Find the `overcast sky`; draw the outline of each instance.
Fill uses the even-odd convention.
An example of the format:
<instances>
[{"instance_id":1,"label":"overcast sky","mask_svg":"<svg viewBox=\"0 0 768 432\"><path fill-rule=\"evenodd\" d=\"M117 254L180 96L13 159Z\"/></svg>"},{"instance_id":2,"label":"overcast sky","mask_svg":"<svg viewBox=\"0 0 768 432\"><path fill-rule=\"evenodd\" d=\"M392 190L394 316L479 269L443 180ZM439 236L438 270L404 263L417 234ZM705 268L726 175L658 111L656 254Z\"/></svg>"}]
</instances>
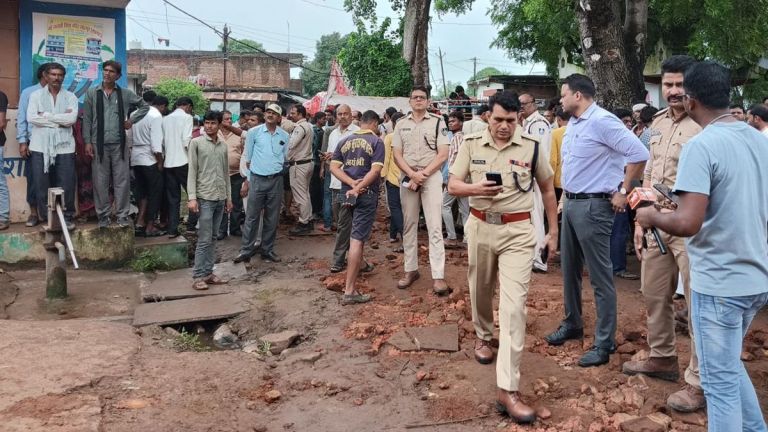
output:
<instances>
[{"instance_id":1,"label":"overcast sky","mask_svg":"<svg viewBox=\"0 0 768 432\"><path fill-rule=\"evenodd\" d=\"M355 30L351 14L343 10L343 0L281 0L277 1L255 0L248 2L240 0L171 0L172 3L219 29L226 23L231 27L232 37L260 41L268 51L301 53L310 59L314 54L316 41L323 35L337 31L344 34ZM523 65L510 60L503 51L489 47L497 33L486 13L491 0L475 0L472 12L459 16L449 14L434 18L429 37L430 63L434 85L441 83L438 48L444 52L445 80L464 83L471 77L473 68L472 57L478 57L477 71L489 66L515 74L544 74L544 65ZM166 49L157 42L158 37L170 39L169 49L216 49L221 39L209 29L159 0L131 0L127 8L127 41L139 40L145 49ZM378 15L395 17L388 0L378 0Z\"/></svg>"}]
</instances>

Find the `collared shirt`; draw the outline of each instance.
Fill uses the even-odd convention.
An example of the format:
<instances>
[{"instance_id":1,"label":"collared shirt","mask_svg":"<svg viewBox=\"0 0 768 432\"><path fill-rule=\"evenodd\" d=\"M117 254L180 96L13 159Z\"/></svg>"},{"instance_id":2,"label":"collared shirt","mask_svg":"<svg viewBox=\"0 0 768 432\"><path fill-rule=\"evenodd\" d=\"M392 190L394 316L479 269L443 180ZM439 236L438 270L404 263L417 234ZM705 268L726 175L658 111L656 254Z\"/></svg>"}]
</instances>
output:
<instances>
[{"instance_id":1,"label":"collared shirt","mask_svg":"<svg viewBox=\"0 0 768 432\"><path fill-rule=\"evenodd\" d=\"M136 125L147 113L149 106L143 99L130 90L120 87L123 103L123 112L126 118L120 120L118 103L117 86L110 95L103 91L104 109L104 143L120 143L120 131L132 108L138 108L130 116L130 120ZM83 122L83 138L85 143L96 145L98 129L98 116L96 112L98 105L97 95L99 90L103 90L102 86L89 88L84 99Z\"/></svg>"},{"instance_id":2,"label":"collared shirt","mask_svg":"<svg viewBox=\"0 0 768 432\"><path fill-rule=\"evenodd\" d=\"M569 121L564 136L562 148L562 181L564 190L574 193L612 193L616 191L623 180L625 163L640 163L648 160L649 154L638 138L612 113L592 103L579 117L573 116Z\"/></svg>"},{"instance_id":3,"label":"collared shirt","mask_svg":"<svg viewBox=\"0 0 768 432\"><path fill-rule=\"evenodd\" d=\"M219 140L226 144L228 157L229 176L239 175L240 169L241 158L243 151L243 145L240 136L230 132L224 132L220 128L218 135Z\"/></svg>"},{"instance_id":4,"label":"collared shirt","mask_svg":"<svg viewBox=\"0 0 768 432\"><path fill-rule=\"evenodd\" d=\"M462 131L458 131L454 133L450 133L450 144L448 158L445 163L442 170L443 178L443 184L447 184L449 177L449 169L453 164L456 158L459 149L463 143L464 139L464 135Z\"/></svg>"},{"instance_id":5,"label":"collared shirt","mask_svg":"<svg viewBox=\"0 0 768 432\"><path fill-rule=\"evenodd\" d=\"M179 167L188 164L187 149L192 138L193 128L193 117L180 108L178 108L163 119L163 145L165 153L164 167L168 168Z\"/></svg>"},{"instance_id":6,"label":"collared shirt","mask_svg":"<svg viewBox=\"0 0 768 432\"><path fill-rule=\"evenodd\" d=\"M334 152L331 163L341 165L344 172L350 177L355 180L361 180L371 171L372 167L377 165L383 167L384 163L385 152L384 145L381 139L370 130L358 130L345 138L340 142ZM378 191L381 177L377 177L367 188L372 191ZM344 184L341 189L344 191L351 189L349 185Z\"/></svg>"},{"instance_id":7,"label":"collared shirt","mask_svg":"<svg viewBox=\"0 0 768 432\"><path fill-rule=\"evenodd\" d=\"M761 132L763 135L768 136L768 127L764 128Z\"/></svg>"},{"instance_id":8,"label":"collared shirt","mask_svg":"<svg viewBox=\"0 0 768 432\"><path fill-rule=\"evenodd\" d=\"M31 127L27 120L27 112L30 96L33 92L42 88L42 86L38 83L26 88L21 92L17 115L17 132L16 139L19 144L25 143L29 143L31 132Z\"/></svg>"},{"instance_id":9,"label":"collared shirt","mask_svg":"<svg viewBox=\"0 0 768 432\"><path fill-rule=\"evenodd\" d=\"M189 164L187 184L188 199L203 199L213 201L220 201L230 199L231 195L231 187L229 179L229 172L227 147L216 135L216 142L206 134L192 140L189 147Z\"/></svg>"},{"instance_id":10,"label":"collared shirt","mask_svg":"<svg viewBox=\"0 0 768 432\"><path fill-rule=\"evenodd\" d=\"M287 157L287 161L300 161L312 159L312 145L314 134L311 124L304 119L300 119L296 124L290 136Z\"/></svg>"},{"instance_id":11,"label":"collared shirt","mask_svg":"<svg viewBox=\"0 0 768 432\"><path fill-rule=\"evenodd\" d=\"M536 111L524 119L522 123L524 131L524 134L531 136L536 137L540 144L541 148L547 157L549 158L551 147L551 130L550 125L546 118L537 111Z\"/></svg>"},{"instance_id":12,"label":"collared shirt","mask_svg":"<svg viewBox=\"0 0 768 432\"><path fill-rule=\"evenodd\" d=\"M650 158L644 171L644 181L653 184L662 183L672 188L676 180L680 155L685 144L703 129L684 112L680 118L675 119L671 110L667 108L657 113L654 117L651 127L651 136L649 141L650 149Z\"/></svg>"},{"instance_id":13,"label":"collared shirt","mask_svg":"<svg viewBox=\"0 0 768 432\"><path fill-rule=\"evenodd\" d=\"M75 141L72 131L72 126L77 121L78 111L78 99L75 94L64 89L60 89L55 101L47 86L37 90L31 94L27 111L27 119L32 128L29 150L55 156L55 154L67 154L75 152Z\"/></svg>"},{"instance_id":14,"label":"collared shirt","mask_svg":"<svg viewBox=\"0 0 768 432\"><path fill-rule=\"evenodd\" d=\"M150 107L147 115L132 128L133 132L133 145L131 151L131 166L151 166L157 164L156 153L162 153L163 149L163 117L159 110L154 107Z\"/></svg>"},{"instance_id":15,"label":"collared shirt","mask_svg":"<svg viewBox=\"0 0 768 432\"><path fill-rule=\"evenodd\" d=\"M768 138L743 122L731 122L715 122L706 127L685 146L680 157L679 172L674 187L675 191L682 191L706 195L709 201L700 231L688 239L686 244L690 262L691 289L699 293L719 297L735 297L756 295L768 291L768 171L763 167L768 158Z\"/></svg>"},{"instance_id":16,"label":"collared shirt","mask_svg":"<svg viewBox=\"0 0 768 432\"><path fill-rule=\"evenodd\" d=\"M290 137L288 133L280 127L276 127L274 133L269 131L266 124L263 124L248 130L246 138L245 151L246 157L250 162L250 169L251 173L259 175L266 176L277 174L283 171Z\"/></svg>"},{"instance_id":17,"label":"collared shirt","mask_svg":"<svg viewBox=\"0 0 768 432\"><path fill-rule=\"evenodd\" d=\"M478 133L483 131L488 128L488 124L479 118L473 118L463 124L462 132L467 135Z\"/></svg>"},{"instance_id":18,"label":"collared shirt","mask_svg":"<svg viewBox=\"0 0 768 432\"><path fill-rule=\"evenodd\" d=\"M562 126L552 131L551 139L550 164L554 172L554 177L553 179L554 187L561 188L562 164L561 151L563 139L565 133L566 127Z\"/></svg>"},{"instance_id":19,"label":"collared shirt","mask_svg":"<svg viewBox=\"0 0 768 432\"><path fill-rule=\"evenodd\" d=\"M381 172L381 176L386 179L386 181L395 186L399 186L401 172L394 160L392 146L392 140L393 134L391 133L385 136L384 141L385 156L384 165Z\"/></svg>"},{"instance_id":20,"label":"collared shirt","mask_svg":"<svg viewBox=\"0 0 768 432\"><path fill-rule=\"evenodd\" d=\"M340 126L337 127L330 133L328 141L327 152L334 153L340 141L350 135L354 132L360 129L357 125L351 124L343 131ZM330 189L340 190L342 185L340 180L335 177L336 176L331 175Z\"/></svg>"},{"instance_id":21,"label":"collared shirt","mask_svg":"<svg viewBox=\"0 0 768 432\"><path fill-rule=\"evenodd\" d=\"M483 181L487 172L501 172L503 190L494 197L483 197L475 196L469 197L469 205L477 210L510 213L529 212L533 210L534 200L533 188L528 192L522 192L518 186L526 190L532 182L545 180L553 176L553 172L546 155L539 149L535 173L531 173L536 138L522 134L522 127L516 127L512 139L499 150L494 143L489 130L464 137L464 142L459 149L456 159L450 169L450 174L462 180L471 175L471 183L477 183Z\"/></svg>"},{"instance_id":22,"label":"collared shirt","mask_svg":"<svg viewBox=\"0 0 768 432\"><path fill-rule=\"evenodd\" d=\"M449 146L448 130L442 117L427 112L422 120L416 121L411 113L397 122L394 133L392 145L394 149L402 149L405 162L412 167L426 167L434 160L437 155L438 146Z\"/></svg>"}]
</instances>

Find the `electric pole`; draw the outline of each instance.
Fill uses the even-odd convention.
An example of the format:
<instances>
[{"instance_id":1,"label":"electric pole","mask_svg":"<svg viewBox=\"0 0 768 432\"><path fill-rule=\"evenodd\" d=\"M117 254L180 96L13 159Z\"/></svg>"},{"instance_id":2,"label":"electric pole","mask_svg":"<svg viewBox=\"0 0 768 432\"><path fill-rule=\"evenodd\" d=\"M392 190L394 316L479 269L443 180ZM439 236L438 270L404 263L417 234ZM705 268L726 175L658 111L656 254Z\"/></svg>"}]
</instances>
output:
<instances>
[{"instance_id":1,"label":"electric pole","mask_svg":"<svg viewBox=\"0 0 768 432\"><path fill-rule=\"evenodd\" d=\"M227 73L228 51L228 43L230 31L225 23L223 33L223 45L224 61L224 65L223 72L224 70L223 83L223 110L227 110Z\"/></svg>"},{"instance_id":2,"label":"electric pole","mask_svg":"<svg viewBox=\"0 0 768 432\"><path fill-rule=\"evenodd\" d=\"M444 73L443 60L444 55L441 50L441 48L439 48L439 55L441 70L442 80L444 92L444 96L446 99L448 95Z\"/></svg>"},{"instance_id":3,"label":"electric pole","mask_svg":"<svg viewBox=\"0 0 768 432\"><path fill-rule=\"evenodd\" d=\"M473 62L473 81L475 81L474 92L474 96L477 97L477 90L478 86L476 82L477 80L477 72L476 67L477 69L477 59L478 58L474 57L472 58Z\"/></svg>"}]
</instances>

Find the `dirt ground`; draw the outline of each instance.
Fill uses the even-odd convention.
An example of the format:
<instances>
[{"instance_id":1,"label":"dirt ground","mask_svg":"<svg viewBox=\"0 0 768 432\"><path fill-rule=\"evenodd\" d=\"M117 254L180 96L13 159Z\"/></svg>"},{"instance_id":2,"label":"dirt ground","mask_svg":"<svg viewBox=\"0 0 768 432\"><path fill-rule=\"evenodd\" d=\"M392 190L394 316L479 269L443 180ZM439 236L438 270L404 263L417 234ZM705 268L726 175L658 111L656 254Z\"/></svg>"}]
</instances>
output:
<instances>
[{"instance_id":1,"label":"dirt ground","mask_svg":"<svg viewBox=\"0 0 768 432\"><path fill-rule=\"evenodd\" d=\"M705 431L704 413L682 414L667 410L663 401L683 384L622 375L621 363L645 351L645 314L638 281L616 280L619 300L619 351L606 366L584 369L574 363L590 344L594 319L593 297L587 284L585 291L586 338L583 343L570 342L559 348L548 347L541 338L556 327L563 314L561 273L556 265L545 275L533 274L529 293L527 334L522 367L522 393L529 404L551 410L551 416L530 426L517 426L495 412L495 366L475 363L466 274L466 251L447 250L446 278L455 292L443 299L431 294L426 250L421 252L422 279L406 291L394 287L402 272L402 256L386 240L386 221L380 220L366 256L377 268L361 278L362 290L373 294L374 302L359 306L340 306L338 289L343 283L343 274L328 276L328 258L333 246L333 236L286 238L287 227L282 226L275 251L285 260L279 264L265 264L255 257L249 269L256 282L247 287L253 309L229 323L243 340L286 329L301 333L298 344L280 356L265 356L239 351L175 352L172 337L158 327L135 329L118 321L137 304L139 275L117 271L97 277L106 283L90 285L73 276L71 291L76 294L65 305L52 309L42 298L39 270L0 273L0 318L7 317L0 343L0 430L7 431L386 431L391 430L490 431L617 431L621 421L658 412L671 418L670 431ZM461 350L454 353L402 353L387 343L389 337L402 327L444 324L458 324ZM765 413L768 405L768 315L764 310L755 320L744 347L750 355L747 364ZM219 242L218 253L222 259L233 259L239 246L239 237ZM679 332L677 341L681 369L689 358L689 339Z\"/></svg>"}]
</instances>

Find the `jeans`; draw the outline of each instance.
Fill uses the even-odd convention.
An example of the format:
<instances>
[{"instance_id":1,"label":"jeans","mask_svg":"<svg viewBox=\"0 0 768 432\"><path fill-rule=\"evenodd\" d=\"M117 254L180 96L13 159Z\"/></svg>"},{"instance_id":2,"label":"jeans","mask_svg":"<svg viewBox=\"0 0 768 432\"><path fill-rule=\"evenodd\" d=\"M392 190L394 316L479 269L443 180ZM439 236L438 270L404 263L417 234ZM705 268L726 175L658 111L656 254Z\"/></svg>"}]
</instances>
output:
<instances>
[{"instance_id":1,"label":"jeans","mask_svg":"<svg viewBox=\"0 0 768 432\"><path fill-rule=\"evenodd\" d=\"M442 217L446 230L447 238L450 240L457 240L457 236L455 228L454 218L452 209L454 201L458 201L460 216L462 220L462 226L465 224L469 216L469 209L468 198L464 197L457 197L450 195L447 190L443 190L442 211Z\"/></svg>"},{"instance_id":2,"label":"jeans","mask_svg":"<svg viewBox=\"0 0 768 432\"><path fill-rule=\"evenodd\" d=\"M221 221L225 205L225 200L215 201L202 199L198 199L198 208L199 212L198 217L199 227L194 261L193 278L204 278L212 273L216 255L215 250L215 234Z\"/></svg>"},{"instance_id":3,"label":"jeans","mask_svg":"<svg viewBox=\"0 0 768 432\"><path fill-rule=\"evenodd\" d=\"M400 187L385 181L387 196L388 206L390 210L390 222L389 239L397 239L398 233L402 239L403 231L403 216L400 198Z\"/></svg>"},{"instance_id":4,"label":"jeans","mask_svg":"<svg viewBox=\"0 0 768 432\"><path fill-rule=\"evenodd\" d=\"M168 205L168 228L167 230L169 234L174 234L178 233L178 227L180 220L181 186L186 190L187 185L188 165L169 168L164 168L165 185L166 197ZM198 215L194 213L190 212L188 217L187 230L194 230L197 223Z\"/></svg>"},{"instance_id":5,"label":"jeans","mask_svg":"<svg viewBox=\"0 0 768 432\"><path fill-rule=\"evenodd\" d=\"M232 210L228 216L222 217L218 232L221 234L226 234L228 225L229 227L229 234L236 235L235 233L241 232L240 223L243 211L243 200L240 194L240 192L244 179L240 174L236 174L229 177L231 189L231 198L233 206Z\"/></svg>"},{"instance_id":6,"label":"jeans","mask_svg":"<svg viewBox=\"0 0 768 432\"><path fill-rule=\"evenodd\" d=\"M752 383L740 358L743 340L752 320L759 310L768 303L768 293L738 297L716 297L692 291L691 318L694 331L702 387L707 402L708 432L764 432L768 430Z\"/></svg>"},{"instance_id":7,"label":"jeans","mask_svg":"<svg viewBox=\"0 0 768 432\"><path fill-rule=\"evenodd\" d=\"M323 194L323 202L322 213L324 225L325 228L330 229L333 224L333 215L332 206L333 202L332 197L332 192L330 188L331 178L330 173L326 172L324 177Z\"/></svg>"},{"instance_id":8,"label":"jeans","mask_svg":"<svg viewBox=\"0 0 768 432\"><path fill-rule=\"evenodd\" d=\"M4 159L3 154L4 150L4 146L0 146L0 222L8 222L10 219L10 203L9 192L5 175L4 166Z\"/></svg>"},{"instance_id":9,"label":"jeans","mask_svg":"<svg viewBox=\"0 0 768 432\"><path fill-rule=\"evenodd\" d=\"M630 208L627 206L625 213L615 213L614 220L610 241L610 250L613 274L626 271L626 244L629 233L630 213Z\"/></svg>"},{"instance_id":10,"label":"jeans","mask_svg":"<svg viewBox=\"0 0 768 432\"><path fill-rule=\"evenodd\" d=\"M35 193L37 200L37 207L39 216L41 221L47 220L48 210L48 189L51 187L61 187L64 191L63 213L66 220L71 222L74 218L75 212L76 178L75 165L75 153L61 154L56 155L54 164L49 167L47 173L44 172L44 155L40 152L32 151L28 161L31 165L31 170L33 174Z\"/></svg>"}]
</instances>

